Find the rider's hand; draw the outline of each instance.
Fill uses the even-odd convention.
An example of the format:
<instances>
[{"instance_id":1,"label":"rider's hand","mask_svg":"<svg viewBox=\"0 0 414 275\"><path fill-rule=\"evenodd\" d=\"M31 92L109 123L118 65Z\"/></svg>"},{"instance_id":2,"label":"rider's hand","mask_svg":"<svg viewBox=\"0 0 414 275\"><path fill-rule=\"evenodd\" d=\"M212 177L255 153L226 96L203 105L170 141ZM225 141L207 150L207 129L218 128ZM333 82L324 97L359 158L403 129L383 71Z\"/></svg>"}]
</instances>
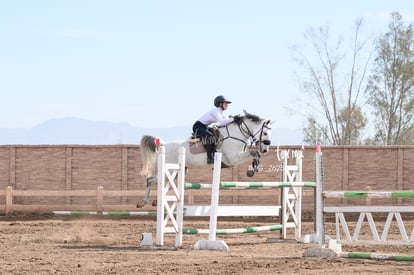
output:
<instances>
[{"instance_id":1,"label":"rider's hand","mask_svg":"<svg viewBox=\"0 0 414 275\"><path fill-rule=\"evenodd\" d=\"M212 129L213 128L214 130L218 130L219 126L217 123L214 123L210 125Z\"/></svg>"},{"instance_id":2,"label":"rider's hand","mask_svg":"<svg viewBox=\"0 0 414 275\"><path fill-rule=\"evenodd\" d=\"M235 115L234 117L233 115L233 121L237 123L241 122L242 118L243 117L239 115Z\"/></svg>"}]
</instances>

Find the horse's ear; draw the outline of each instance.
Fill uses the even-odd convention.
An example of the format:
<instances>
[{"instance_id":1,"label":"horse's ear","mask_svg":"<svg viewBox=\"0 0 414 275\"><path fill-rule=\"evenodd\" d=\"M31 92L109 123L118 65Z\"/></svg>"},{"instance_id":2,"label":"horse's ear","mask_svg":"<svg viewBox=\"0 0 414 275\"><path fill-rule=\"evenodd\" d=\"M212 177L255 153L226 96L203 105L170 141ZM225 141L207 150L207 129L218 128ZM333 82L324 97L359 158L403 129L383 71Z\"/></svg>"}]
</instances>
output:
<instances>
[{"instance_id":1,"label":"horse's ear","mask_svg":"<svg viewBox=\"0 0 414 275\"><path fill-rule=\"evenodd\" d=\"M249 114L244 108L243 111L246 116Z\"/></svg>"}]
</instances>

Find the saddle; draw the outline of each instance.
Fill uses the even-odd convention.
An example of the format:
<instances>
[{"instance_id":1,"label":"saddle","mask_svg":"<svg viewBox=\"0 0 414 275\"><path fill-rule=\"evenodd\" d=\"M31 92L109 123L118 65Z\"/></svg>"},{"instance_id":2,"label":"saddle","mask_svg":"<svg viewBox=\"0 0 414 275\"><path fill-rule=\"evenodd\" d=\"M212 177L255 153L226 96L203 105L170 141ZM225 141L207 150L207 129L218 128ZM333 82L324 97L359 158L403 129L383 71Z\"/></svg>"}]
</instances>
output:
<instances>
[{"instance_id":1,"label":"saddle","mask_svg":"<svg viewBox=\"0 0 414 275\"><path fill-rule=\"evenodd\" d=\"M191 136L188 140L190 152L193 154L205 153L206 152L203 141L201 138L196 136L193 132ZM222 146L223 142L223 136L217 128L209 127L208 126L208 130L212 133L213 133L213 138L216 149L218 149Z\"/></svg>"}]
</instances>

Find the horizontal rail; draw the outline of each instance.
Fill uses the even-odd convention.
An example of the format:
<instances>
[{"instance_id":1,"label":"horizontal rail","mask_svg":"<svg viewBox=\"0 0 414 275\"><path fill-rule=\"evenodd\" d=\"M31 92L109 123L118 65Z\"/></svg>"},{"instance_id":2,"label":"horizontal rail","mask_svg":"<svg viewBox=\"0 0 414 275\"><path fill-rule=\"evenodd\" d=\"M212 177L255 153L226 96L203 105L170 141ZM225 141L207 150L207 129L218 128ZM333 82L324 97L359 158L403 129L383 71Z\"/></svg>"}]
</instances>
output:
<instances>
[{"instance_id":1,"label":"horizontal rail","mask_svg":"<svg viewBox=\"0 0 414 275\"><path fill-rule=\"evenodd\" d=\"M414 198L414 191L412 190L408 190L404 191L324 191L323 194L324 198L369 198L367 197L374 198Z\"/></svg>"},{"instance_id":2,"label":"horizontal rail","mask_svg":"<svg viewBox=\"0 0 414 275\"><path fill-rule=\"evenodd\" d=\"M269 216L276 217L280 216L280 212L281 206L261 206L239 205L231 205L233 206L225 205L219 205L217 211L217 216L222 216L220 217L227 216L231 217L238 216ZM197 217L201 216L210 217L211 206L184 206L184 215L187 216L197 216Z\"/></svg>"},{"instance_id":3,"label":"horizontal rail","mask_svg":"<svg viewBox=\"0 0 414 275\"><path fill-rule=\"evenodd\" d=\"M339 253L340 258L341 257L348 258L365 259L384 260L405 261L414 261L414 255L408 255L388 254L370 253L358 252L343 252Z\"/></svg>"},{"instance_id":4,"label":"horizontal rail","mask_svg":"<svg viewBox=\"0 0 414 275\"><path fill-rule=\"evenodd\" d=\"M97 211L101 214L103 211L116 212L122 212L133 211L137 209L135 204L102 204L102 210L97 210L98 208L97 204L78 204L74 205L56 204L49 204L45 205L35 204L26 205L18 204L13 204L6 209L6 207L4 204L0 206L0 211L5 213L10 214L14 212L25 212L29 213L40 212L66 211ZM150 205L142 209L149 210L154 208Z\"/></svg>"},{"instance_id":5,"label":"horizontal rail","mask_svg":"<svg viewBox=\"0 0 414 275\"><path fill-rule=\"evenodd\" d=\"M365 206L350 206L330 207L325 207L324 206L323 211L327 213L369 213L367 212L376 213L383 213L394 212L407 213L414 212L414 206L367 206L363 205Z\"/></svg>"},{"instance_id":6,"label":"horizontal rail","mask_svg":"<svg viewBox=\"0 0 414 275\"><path fill-rule=\"evenodd\" d=\"M104 190L102 186L100 186L95 190L14 190L9 186L4 190L0 190L0 197L5 197L5 204L0 205L0 211L4 211L7 215L13 212L33 212L40 211L44 212L61 211L94 211L105 215L104 212L113 214L118 213L123 214L127 211L136 210L135 204L127 204L125 199L121 204L104 204L104 198L113 197L143 197L144 191L140 190ZM89 197L94 198L95 201L90 204L70 204L42 203L19 204L14 202L17 197L64 197L62 198L75 197Z\"/></svg>"},{"instance_id":7,"label":"horizontal rail","mask_svg":"<svg viewBox=\"0 0 414 275\"><path fill-rule=\"evenodd\" d=\"M264 226L250 227L245 228L229 229L217 229L216 231L216 235L236 234L239 233L251 233L265 231L269 231L282 230L283 228L282 224L277 224L273 225ZM207 229L188 228L184 228L183 230L183 234L209 234L211 230Z\"/></svg>"},{"instance_id":8,"label":"horizontal rail","mask_svg":"<svg viewBox=\"0 0 414 275\"><path fill-rule=\"evenodd\" d=\"M96 211L53 211L53 214L60 215L71 215L75 216L90 215L98 215L98 214L110 216L142 216L151 215L155 215L158 213L155 211L104 211L100 213Z\"/></svg>"},{"instance_id":9,"label":"horizontal rail","mask_svg":"<svg viewBox=\"0 0 414 275\"><path fill-rule=\"evenodd\" d=\"M9 214L13 212L28 212L32 213L37 211L41 212L64 211L97 211L100 213L107 211L120 212L137 210L135 202L131 203L122 198L135 198L139 201L144 195L144 190L106 190L101 187L93 190L15 190L9 186L4 189L0 190L0 197L3 201L0 205L0 211ZM235 204L244 204L238 200L248 200L252 198L267 196L266 189L252 188L249 190L242 188L234 194L223 194L222 197ZM186 195L186 199L190 205L195 205L200 198L204 198L211 196L211 190L206 189L194 190L189 189ZM80 202L74 203L64 199L57 201L36 202L32 200L27 203L16 203L16 198L37 198L41 199L42 197L47 198L85 198L86 202ZM108 198L115 198L119 196L119 204L114 203L112 200L110 204L104 204ZM153 190L150 199L152 200L156 198L157 190ZM154 208L150 205L146 205L142 210L151 210ZM280 204L276 196L275 204ZM303 194L307 194L306 190Z\"/></svg>"},{"instance_id":10,"label":"horizontal rail","mask_svg":"<svg viewBox=\"0 0 414 275\"><path fill-rule=\"evenodd\" d=\"M27 197L96 197L98 190L11 190L14 197L20 196ZM109 191L102 190L103 195L112 197L113 196L123 196L127 197L136 196L140 196L144 193L142 191L134 190L107 190Z\"/></svg>"},{"instance_id":11,"label":"horizontal rail","mask_svg":"<svg viewBox=\"0 0 414 275\"><path fill-rule=\"evenodd\" d=\"M220 189L231 189L235 188L246 189L271 188L292 187L316 187L316 182L220 182ZM191 189L211 189L213 184L196 183L186 183L184 188Z\"/></svg>"}]
</instances>

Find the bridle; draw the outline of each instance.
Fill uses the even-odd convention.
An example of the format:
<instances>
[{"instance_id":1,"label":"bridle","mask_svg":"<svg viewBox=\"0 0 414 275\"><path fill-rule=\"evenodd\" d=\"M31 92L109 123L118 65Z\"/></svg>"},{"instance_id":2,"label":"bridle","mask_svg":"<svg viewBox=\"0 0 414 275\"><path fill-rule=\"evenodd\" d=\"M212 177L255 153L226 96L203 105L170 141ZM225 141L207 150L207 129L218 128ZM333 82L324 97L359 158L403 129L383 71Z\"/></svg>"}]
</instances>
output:
<instances>
[{"instance_id":1,"label":"bridle","mask_svg":"<svg viewBox=\"0 0 414 275\"><path fill-rule=\"evenodd\" d=\"M251 130L243 119L240 124L238 124L239 131L241 132L244 138L244 140L237 137L235 137L231 135L229 130L228 125L221 127L225 127L227 135L222 139L223 143L226 139L233 139L242 142L244 145L244 150L248 147L249 143L247 140L251 141L250 142L250 148L254 145L259 146L262 144L266 145L270 145L271 144L270 140L264 140L263 137L265 130L266 129L270 130L271 128L268 126L269 122L265 120L255 133ZM259 134L259 140L255 137Z\"/></svg>"},{"instance_id":2,"label":"bridle","mask_svg":"<svg viewBox=\"0 0 414 275\"><path fill-rule=\"evenodd\" d=\"M233 139L239 141L243 144L243 151L246 151L250 142L250 148L255 144L260 149L252 152L253 160L250 167L247 172L247 176L249 177L253 176L256 172L259 172L260 162L260 156L262 149L261 144L270 145L271 141L263 138L265 133L265 129L272 130L269 126L269 121L264 119L260 127L257 127L258 131L254 132L250 129L244 118L243 118L240 123L236 123L238 126L240 132L244 138L244 139L232 136L229 130L229 125L224 126L227 134L227 136L223 135L225 137L220 140L223 142L227 139ZM257 141L257 135L259 139Z\"/></svg>"},{"instance_id":3,"label":"bridle","mask_svg":"<svg viewBox=\"0 0 414 275\"><path fill-rule=\"evenodd\" d=\"M259 130L253 135L252 142L251 144L255 143L256 146L258 146L262 144L262 143L267 146L271 144L270 140L265 139L264 141L263 136L265 132L264 129L271 130L271 127L268 126L269 122L270 121L264 121L261 126ZM260 131L259 140L257 141L255 137Z\"/></svg>"}]
</instances>

